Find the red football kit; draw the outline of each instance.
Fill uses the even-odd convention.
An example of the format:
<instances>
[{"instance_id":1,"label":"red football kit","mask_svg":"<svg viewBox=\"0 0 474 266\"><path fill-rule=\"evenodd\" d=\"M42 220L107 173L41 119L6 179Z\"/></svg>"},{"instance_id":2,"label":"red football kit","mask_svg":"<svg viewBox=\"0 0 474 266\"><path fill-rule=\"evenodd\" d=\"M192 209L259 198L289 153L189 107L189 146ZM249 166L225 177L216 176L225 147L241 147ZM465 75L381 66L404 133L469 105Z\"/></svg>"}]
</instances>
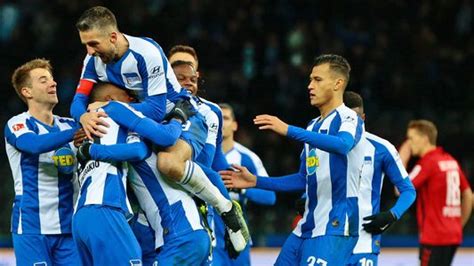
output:
<instances>
[{"instance_id":1,"label":"red football kit","mask_svg":"<svg viewBox=\"0 0 474 266\"><path fill-rule=\"evenodd\" d=\"M462 241L461 202L461 193L470 186L457 161L449 154L445 152L442 148L438 147L424 155L410 173L410 178L417 192L417 217L419 232L420 243L430 245L459 245Z\"/></svg>"}]
</instances>

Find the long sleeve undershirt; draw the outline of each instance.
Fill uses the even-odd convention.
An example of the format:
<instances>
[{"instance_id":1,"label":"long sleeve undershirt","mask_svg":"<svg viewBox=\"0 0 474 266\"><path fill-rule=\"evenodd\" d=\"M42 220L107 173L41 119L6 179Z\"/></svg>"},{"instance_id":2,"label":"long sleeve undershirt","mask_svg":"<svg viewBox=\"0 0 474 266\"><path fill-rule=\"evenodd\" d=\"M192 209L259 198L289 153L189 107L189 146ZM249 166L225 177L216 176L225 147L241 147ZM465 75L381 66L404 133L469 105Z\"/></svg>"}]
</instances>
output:
<instances>
[{"instance_id":1,"label":"long sleeve undershirt","mask_svg":"<svg viewBox=\"0 0 474 266\"><path fill-rule=\"evenodd\" d=\"M305 129L290 125L288 128L288 132L287 135L288 137L301 142L308 143L309 145L328 152L341 154L346 155L353 147L355 142L354 138L350 133L342 131L337 133L336 135L331 135L323 134L306 130Z\"/></svg>"},{"instance_id":2,"label":"long sleeve undershirt","mask_svg":"<svg viewBox=\"0 0 474 266\"><path fill-rule=\"evenodd\" d=\"M67 143L72 141L74 135L77 129L73 128L62 131L39 135L34 133L27 133L22 135L16 139L14 146L21 151L32 154L39 154L51 151L62 146Z\"/></svg>"},{"instance_id":3,"label":"long sleeve undershirt","mask_svg":"<svg viewBox=\"0 0 474 266\"><path fill-rule=\"evenodd\" d=\"M174 145L181 134L182 130L182 126L181 123L173 119L167 124L161 124L149 118L139 115L121 103L111 101L103 108L104 110L110 118L120 125L130 130L151 141L155 144L162 147L168 147Z\"/></svg>"}]
</instances>

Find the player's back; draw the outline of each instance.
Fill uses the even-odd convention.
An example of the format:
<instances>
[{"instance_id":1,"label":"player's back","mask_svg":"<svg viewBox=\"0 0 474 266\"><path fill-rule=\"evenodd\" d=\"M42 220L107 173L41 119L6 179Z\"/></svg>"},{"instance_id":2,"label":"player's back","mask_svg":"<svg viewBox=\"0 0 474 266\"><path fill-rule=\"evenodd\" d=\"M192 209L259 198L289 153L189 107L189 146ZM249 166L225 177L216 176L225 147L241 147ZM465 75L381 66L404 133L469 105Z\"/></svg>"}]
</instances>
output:
<instances>
[{"instance_id":1,"label":"player's back","mask_svg":"<svg viewBox=\"0 0 474 266\"><path fill-rule=\"evenodd\" d=\"M40 135L66 130L74 127L75 123L72 119L55 116L53 126L47 125L32 117L27 111L10 119L5 128L6 150L13 176L15 191L15 197L12 215L12 232L19 234L56 234L71 233L71 221L73 209L75 189L73 184L75 177L74 171L67 173L60 172L54 162L55 151L61 148L74 149L72 143L68 143L57 149L39 154L33 154L20 151L16 146L16 140L24 134L32 133ZM66 158L68 163L73 164L73 158ZM40 143L31 143L31 145L40 145Z\"/></svg>"},{"instance_id":2,"label":"player's back","mask_svg":"<svg viewBox=\"0 0 474 266\"><path fill-rule=\"evenodd\" d=\"M423 244L434 244L438 245L443 244L459 244L462 240L461 209L461 195L462 189L466 187L467 181L458 163L449 153L445 152L442 148L439 147L434 150L429 152L419 161L410 174L410 177L416 176L421 172L428 176L425 182L421 186L417 186L416 179L413 181L418 190L417 213L417 218L420 229L420 242Z\"/></svg>"},{"instance_id":3,"label":"player's back","mask_svg":"<svg viewBox=\"0 0 474 266\"><path fill-rule=\"evenodd\" d=\"M75 212L84 206L89 205L103 205L121 209L126 214L131 214L131 208L126 193L126 178L128 170L126 162L119 162L90 160L80 167L79 180L81 189ZM131 134L125 129L114 122L111 118L107 117L102 119L111 126L106 129L107 133L100 138L95 138L94 143L99 144L106 145L123 144L132 142L139 137L135 134Z\"/></svg>"},{"instance_id":4,"label":"player's back","mask_svg":"<svg viewBox=\"0 0 474 266\"><path fill-rule=\"evenodd\" d=\"M384 171L389 168L387 164L393 164L397 166L392 169L397 169L396 173L390 173L394 176L391 178L406 178L408 175L400 160L397 150L391 143L384 139L368 132L364 132L363 136L360 141L361 144L364 148L364 160L361 174L360 187L358 199L359 213L359 238L353 253L380 253L380 243L381 235L373 235L366 232L362 227L363 217L371 216L380 212L380 198L384 177L388 174Z\"/></svg>"},{"instance_id":5,"label":"player's back","mask_svg":"<svg viewBox=\"0 0 474 266\"><path fill-rule=\"evenodd\" d=\"M241 144L235 141L233 148L225 154L227 161L231 164L235 164L245 166L249 171L255 175L262 176L269 176L265 169L261 160L255 153Z\"/></svg>"},{"instance_id":6,"label":"player's back","mask_svg":"<svg viewBox=\"0 0 474 266\"><path fill-rule=\"evenodd\" d=\"M336 135L341 131L349 132L355 139L355 144L347 155L328 152L305 143L301 158L302 164L306 166L307 190L307 199L305 213L293 232L298 236L307 237L314 237L324 235L358 235L357 197L359 188L359 176L362 168L364 150L359 141L363 131L363 123L355 112L343 105L342 105L323 119L319 117L311 121L306 130L316 132L321 134Z\"/></svg>"},{"instance_id":7,"label":"player's back","mask_svg":"<svg viewBox=\"0 0 474 266\"><path fill-rule=\"evenodd\" d=\"M165 242L170 241L175 238L200 229L203 229L201 217L198 211L195 203L190 194L179 185L163 177L156 168L156 163L157 157L155 153L152 153L147 159L142 161L132 162L131 165L129 180L141 207L145 214L151 227L155 232L155 248L161 247Z\"/></svg>"}]
</instances>

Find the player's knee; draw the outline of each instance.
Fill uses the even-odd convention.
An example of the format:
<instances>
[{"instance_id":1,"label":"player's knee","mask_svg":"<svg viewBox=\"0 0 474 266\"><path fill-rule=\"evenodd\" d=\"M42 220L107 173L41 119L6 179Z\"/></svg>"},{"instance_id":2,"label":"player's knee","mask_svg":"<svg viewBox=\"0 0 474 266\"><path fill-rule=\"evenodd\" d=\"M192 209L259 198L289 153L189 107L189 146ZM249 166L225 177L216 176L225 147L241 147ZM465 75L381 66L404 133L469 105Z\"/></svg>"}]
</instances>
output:
<instances>
[{"instance_id":1,"label":"player's knee","mask_svg":"<svg viewBox=\"0 0 474 266\"><path fill-rule=\"evenodd\" d=\"M179 161L173 154L165 152L160 152L158 155L157 166L158 170L164 175L169 178L175 181L179 181L182 177L184 174L184 164Z\"/></svg>"}]
</instances>

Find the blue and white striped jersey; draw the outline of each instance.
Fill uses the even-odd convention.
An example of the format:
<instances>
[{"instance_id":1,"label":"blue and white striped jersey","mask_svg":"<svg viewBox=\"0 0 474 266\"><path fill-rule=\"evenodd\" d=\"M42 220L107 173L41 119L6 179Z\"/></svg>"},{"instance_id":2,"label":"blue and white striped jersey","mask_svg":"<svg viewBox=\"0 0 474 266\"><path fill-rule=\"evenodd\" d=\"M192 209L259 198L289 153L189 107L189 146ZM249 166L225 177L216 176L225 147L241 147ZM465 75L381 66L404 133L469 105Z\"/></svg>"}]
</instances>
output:
<instances>
[{"instance_id":1,"label":"blue and white striped jersey","mask_svg":"<svg viewBox=\"0 0 474 266\"><path fill-rule=\"evenodd\" d=\"M206 141L205 145L203 149L199 155L196 161L208 167L212 167L213 170L218 171L223 170L228 168L229 166L222 151L222 144L223 138L222 133L223 121L222 110L218 105L214 103L199 97L195 97L197 105L198 112L204 116L208 129Z\"/></svg>"},{"instance_id":2,"label":"blue and white striped jersey","mask_svg":"<svg viewBox=\"0 0 474 266\"><path fill-rule=\"evenodd\" d=\"M137 162L131 162L132 167L130 168L129 179L138 201L141 208L143 210L150 225L155 232L155 248L159 248L167 241L171 241L175 238L199 229L204 229L201 218L195 203L190 194L179 185L162 177L156 167L157 156L153 152L146 160Z\"/></svg>"},{"instance_id":3,"label":"blue and white striped jersey","mask_svg":"<svg viewBox=\"0 0 474 266\"><path fill-rule=\"evenodd\" d=\"M364 155L364 150L359 141L363 131L363 121L359 119L356 113L342 104L325 118L318 117L310 122L307 130L322 134L335 135L342 132L350 134L354 139L354 145L347 155L335 153L330 153L305 143L304 149L301 156L302 163L306 168L306 192L307 196L304 215L292 233L303 238L311 238L323 235L335 235L356 236L358 232L357 198Z\"/></svg>"},{"instance_id":4,"label":"blue and white striped jersey","mask_svg":"<svg viewBox=\"0 0 474 266\"><path fill-rule=\"evenodd\" d=\"M140 37L136 37L123 34L129 43L129 48L125 54L116 62L111 62L105 65L100 58L87 55L84 61L81 78L95 82L99 81L112 83L123 88L139 91L142 99L148 96L153 96L167 93L167 100L173 102L183 93L187 95L187 93L179 84L168 60L159 44L150 38Z\"/></svg>"},{"instance_id":5,"label":"blue and white striped jersey","mask_svg":"<svg viewBox=\"0 0 474 266\"><path fill-rule=\"evenodd\" d=\"M76 211L86 205L101 205L119 208L126 214L132 215L131 207L126 194L126 180L128 169L127 164L123 162L91 160L83 166L79 175L79 181L81 186L80 193L76 208ZM110 125L107 129L107 133L103 136L95 140L95 144L101 144L107 146L118 144L127 144L140 142L140 137L135 133L129 131L123 127L121 127L111 118L108 117L103 120Z\"/></svg>"},{"instance_id":6,"label":"blue and white striped jersey","mask_svg":"<svg viewBox=\"0 0 474 266\"><path fill-rule=\"evenodd\" d=\"M253 174L259 176L268 176L266 169L265 169L261 160L254 152L237 142L235 142L233 148L225 154L227 161L231 164L235 164L239 165L244 166Z\"/></svg>"},{"instance_id":7,"label":"blue and white striped jersey","mask_svg":"<svg viewBox=\"0 0 474 266\"><path fill-rule=\"evenodd\" d=\"M235 164L245 166L252 174L260 176L268 176L266 169L265 169L261 160L254 152L237 142L234 142L233 148L225 154L226 159L229 164ZM228 191L231 198L239 201L245 213L246 205L248 200L258 204L269 205L273 205L277 199L274 191L265 190L256 188L247 188L241 193L237 193L232 191ZM216 215L211 223L215 236L216 236L214 245L224 250L225 244L224 240L225 232L225 226L221 218Z\"/></svg>"},{"instance_id":8,"label":"blue and white striped jersey","mask_svg":"<svg viewBox=\"0 0 474 266\"><path fill-rule=\"evenodd\" d=\"M359 239L353 251L354 254L363 253L380 253L380 245L381 235L373 235L366 232L362 227L362 218L379 213L380 209L380 195L385 175L389 177L390 181L398 187L403 183L405 179L408 181L408 174L403 165L396 149L391 143L384 139L372 134L365 132L362 137L360 143L364 148L364 162L362 170L358 201L359 209Z\"/></svg>"},{"instance_id":9,"label":"blue and white striped jersey","mask_svg":"<svg viewBox=\"0 0 474 266\"><path fill-rule=\"evenodd\" d=\"M198 112L202 114L205 117L206 123L208 126L208 135L206 140L206 144L212 145L216 148L216 143L222 142L222 112L219 106L214 103L199 97L197 100Z\"/></svg>"},{"instance_id":10,"label":"blue and white striped jersey","mask_svg":"<svg viewBox=\"0 0 474 266\"><path fill-rule=\"evenodd\" d=\"M72 140L73 133L77 125L72 119L55 116L53 126L46 125L33 117L27 111L10 119L5 128L6 150L14 180L15 196L12 214L12 232L18 234L58 234L71 233L71 220L73 213L73 207L77 189L75 170L68 174L60 173L55 165L53 157L56 149L67 147L74 151L75 147L68 141ZM43 147L29 152L19 150L20 139L33 135L43 137L51 134L56 139L41 139L44 143L33 142L25 144L30 147ZM54 144L54 140L65 139L59 143ZM70 164L74 163L71 155Z\"/></svg>"}]
</instances>

